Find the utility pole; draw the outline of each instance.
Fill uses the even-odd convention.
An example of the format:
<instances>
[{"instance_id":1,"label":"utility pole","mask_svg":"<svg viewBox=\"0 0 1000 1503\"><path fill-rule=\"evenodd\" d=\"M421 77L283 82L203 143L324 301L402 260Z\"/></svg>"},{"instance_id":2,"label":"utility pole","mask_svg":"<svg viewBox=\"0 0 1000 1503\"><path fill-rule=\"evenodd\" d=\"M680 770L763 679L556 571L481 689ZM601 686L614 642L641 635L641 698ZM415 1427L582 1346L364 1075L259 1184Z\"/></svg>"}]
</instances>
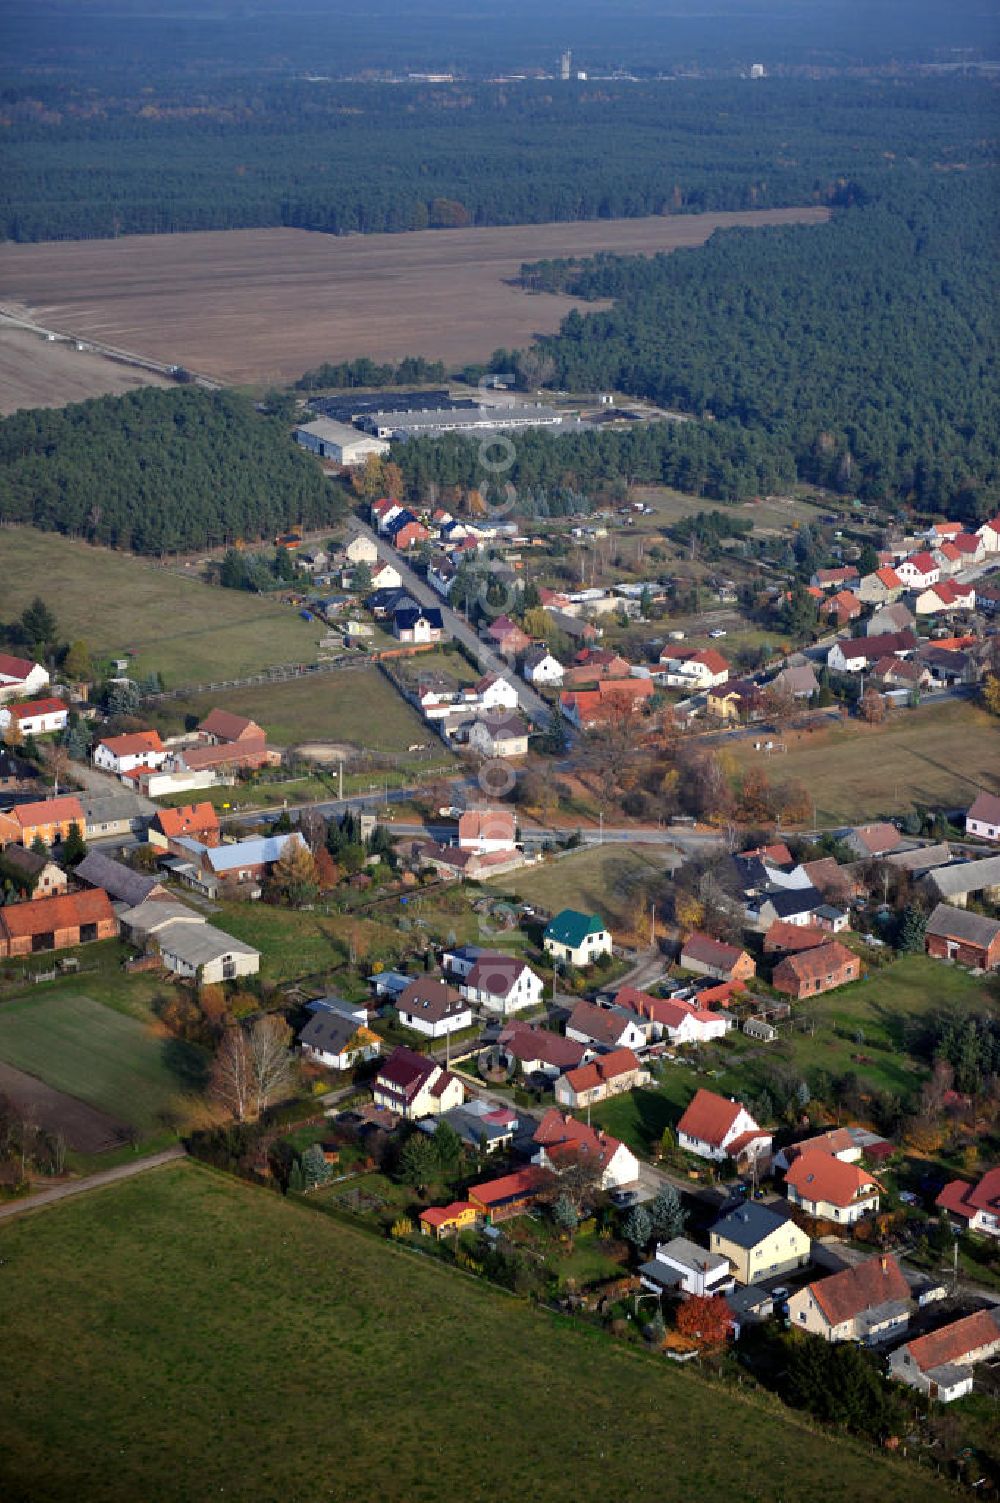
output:
<instances>
[{"instance_id":1,"label":"utility pole","mask_svg":"<svg viewBox=\"0 0 1000 1503\"><path fill-rule=\"evenodd\" d=\"M603 846L603 810L599 810L599 845Z\"/></svg>"},{"instance_id":2,"label":"utility pole","mask_svg":"<svg viewBox=\"0 0 1000 1503\"><path fill-rule=\"evenodd\" d=\"M339 801L343 802L343 759L341 758L338 762L339 784L338 795Z\"/></svg>"}]
</instances>

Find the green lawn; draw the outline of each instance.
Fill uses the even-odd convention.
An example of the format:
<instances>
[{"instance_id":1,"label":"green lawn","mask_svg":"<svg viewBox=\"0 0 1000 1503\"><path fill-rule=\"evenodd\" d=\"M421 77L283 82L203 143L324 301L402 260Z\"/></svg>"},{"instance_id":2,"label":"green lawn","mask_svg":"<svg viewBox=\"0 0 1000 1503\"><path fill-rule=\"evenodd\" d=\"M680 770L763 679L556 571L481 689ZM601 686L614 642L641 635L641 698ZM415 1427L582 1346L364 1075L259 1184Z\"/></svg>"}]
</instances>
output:
<instances>
[{"instance_id":1,"label":"green lawn","mask_svg":"<svg viewBox=\"0 0 1000 1503\"><path fill-rule=\"evenodd\" d=\"M223 1496L233 1500L355 1500L374 1496L395 1503L429 1503L447 1497L603 1501L621 1484L635 1498L780 1500L821 1494L830 1503L877 1496L884 1503L918 1503L941 1496L941 1485L921 1473L746 1394L710 1387L697 1373L642 1354L279 1197L184 1163L0 1227L5 1297L4 1340L0 1347L0 1464L8 1503L91 1499L169 1503Z\"/></svg>"},{"instance_id":2,"label":"green lawn","mask_svg":"<svg viewBox=\"0 0 1000 1503\"><path fill-rule=\"evenodd\" d=\"M162 730L174 732L184 728L186 716L201 720L213 707L223 708L247 716L262 725L275 745L291 745L311 740L339 742L370 750L404 753L409 745L426 743L433 748L435 762L448 761L448 754L436 736L375 666L329 673L233 691L189 696L163 703L154 717Z\"/></svg>"},{"instance_id":3,"label":"green lawn","mask_svg":"<svg viewBox=\"0 0 1000 1503\"><path fill-rule=\"evenodd\" d=\"M294 609L247 593L220 589L135 556L102 549L55 534L18 526L0 529L0 578L3 582L3 616L10 621L40 592L55 613L63 640L84 639L93 653L120 656L134 650L133 673L160 672L167 688L240 677L277 664L315 662L324 627L304 622Z\"/></svg>"},{"instance_id":4,"label":"green lawn","mask_svg":"<svg viewBox=\"0 0 1000 1503\"><path fill-rule=\"evenodd\" d=\"M162 1132L164 1111L182 1120L203 1088L207 1061L202 1051L158 1031L152 1021L145 1023L101 1004L82 992L45 988L0 1004L0 1059L132 1125L143 1138Z\"/></svg>"},{"instance_id":5,"label":"green lawn","mask_svg":"<svg viewBox=\"0 0 1000 1503\"><path fill-rule=\"evenodd\" d=\"M951 1008L980 1012L1000 1003L998 982L985 980L919 955L903 957L859 983L794 1006L795 1017L815 1020L816 1032L799 1031L782 1035L777 1042L763 1046L734 1031L716 1050L689 1055L699 1067L708 1059L720 1059L720 1073L711 1075L703 1068L663 1061L656 1085L617 1097L592 1109L592 1120L647 1157L655 1151L665 1126L673 1129L698 1086L753 1098L766 1089L768 1068L776 1066L808 1079L819 1068L837 1076L853 1071L866 1087L898 1096L906 1103L917 1093L929 1070L926 1064L905 1051L904 1032L907 1019Z\"/></svg>"},{"instance_id":6,"label":"green lawn","mask_svg":"<svg viewBox=\"0 0 1000 1503\"><path fill-rule=\"evenodd\" d=\"M637 890L660 884L672 858L662 847L609 844L581 849L546 861L541 865L498 878L490 885L494 891L504 893L554 912L566 907L600 913L614 929L625 922L630 910L630 901Z\"/></svg>"},{"instance_id":7,"label":"green lawn","mask_svg":"<svg viewBox=\"0 0 1000 1503\"><path fill-rule=\"evenodd\" d=\"M1000 719L963 700L894 712L882 727L868 727L853 719L831 730L783 733L788 753L770 758L754 751L752 738L733 742L727 747L737 768L762 767L774 781L801 780L814 796L818 823L832 825L903 813L914 807L967 807L981 789L1000 793Z\"/></svg>"}]
</instances>

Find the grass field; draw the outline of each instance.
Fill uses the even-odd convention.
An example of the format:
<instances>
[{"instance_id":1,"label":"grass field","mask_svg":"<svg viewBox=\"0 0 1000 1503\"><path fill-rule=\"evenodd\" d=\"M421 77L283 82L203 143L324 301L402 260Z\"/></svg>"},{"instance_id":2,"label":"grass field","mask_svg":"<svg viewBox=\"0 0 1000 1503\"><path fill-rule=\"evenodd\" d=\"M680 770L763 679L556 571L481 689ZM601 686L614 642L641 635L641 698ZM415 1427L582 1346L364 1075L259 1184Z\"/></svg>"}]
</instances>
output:
<instances>
[{"instance_id":1,"label":"grass field","mask_svg":"<svg viewBox=\"0 0 1000 1503\"><path fill-rule=\"evenodd\" d=\"M59 989L38 991L0 1004L0 1059L134 1127L143 1138L163 1132L165 1112L183 1122L200 1093L206 1074L206 1058L201 1051L158 1030L151 1020L146 1024L103 1005L84 993Z\"/></svg>"},{"instance_id":2,"label":"grass field","mask_svg":"<svg viewBox=\"0 0 1000 1503\"><path fill-rule=\"evenodd\" d=\"M608 844L586 848L548 861L543 865L498 878L490 885L494 891L508 894L552 912L570 906L587 913L600 912L613 929L626 921L635 889L661 883L675 858L672 853L658 846Z\"/></svg>"},{"instance_id":3,"label":"grass field","mask_svg":"<svg viewBox=\"0 0 1000 1503\"><path fill-rule=\"evenodd\" d=\"M326 740L374 750L405 752L409 744L428 743L442 754L436 760L447 760L446 750L413 709L375 667L320 674L274 684L205 695L192 695L164 702L155 714L156 721L165 732L183 730L187 716L204 717L212 707L224 708L247 716L262 725L275 745L290 745L311 740Z\"/></svg>"},{"instance_id":4,"label":"grass field","mask_svg":"<svg viewBox=\"0 0 1000 1503\"><path fill-rule=\"evenodd\" d=\"M553 332L576 301L562 296L528 294L512 283L523 261L610 251L650 254L703 243L715 229L729 226L824 222L830 216L824 207L341 237L284 228L127 237L115 241L0 246L0 301L23 305L43 326L90 336L132 351L238 382L294 377L319 363L363 356L396 359L404 352L461 363L486 358L497 345L522 346L538 331Z\"/></svg>"},{"instance_id":5,"label":"grass field","mask_svg":"<svg viewBox=\"0 0 1000 1503\"><path fill-rule=\"evenodd\" d=\"M22 527L0 528L0 573L3 619L12 621L39 592L55 612L63 640L84 639L95 654L121 656L132 650L136 655L130 671L140 675L157 670L168 688L240 677L280 663L314 663L322 629L301 619L294 610L242 592L218 589L133 556L96 548L79 541Z\"/></svg>"},{"instance_id":6,"label":"grass field","mask_svg":"<svg viewBox=\"0 0 1000 1503\"><path fill-rule=\"evenodd\" d=\"M694 1372L628 1348L273 1195L183 1163L67 1203L0 1228L5 1293L4 1340L0 1347L0 1471L6 1503L99 1499L104 1503L170 1503L221 1496L235 1500L353 1500L375 1497L394 1503L425 1503L447 1497L602 1502L625 1476L631 1498L778 1500L817 1495L818 1477L827 1503L878 1497L882 1503L919 1503L942 1496L941 1483L844 1438L825 1435L772 1401L710 1386Z\"/></svg>"},{"instance_id":7,"label":"grass field","mask_svg":"<svg viewBox=\"0 0 1000 1503\"><path fill-rule=\"evenodd\" d=\"M783 734L788 754L767 758L753 750L752 739L741 739L728 747L738 768L763 767L773 781L800 780L813 794L819 824L854 823L923 806L965 809L981 789L1000 793L1000 720L967 701L949 701L894 713L882 727L868 727L855 720L828 730Z\"/></svg>"},{"instance_id":8,"label":"grass field","mask_svg":"<svg viewBox=\"0 0 1000 1503\"><path fill-rule=\"evenodd\" d=\"M710 1077L692 1065L664 1063L656 1086L611 1099L592 1110L593 1120L643 1154L651 1153L666 1127L673 1128L698 1086L754 1098L767 1088L767 1069L776 1066L807 1079L820 1068L835 1076L854 1072L865 1087L898 1096L906 1104L915 1096L928 1072L927 1063L908 1054L904 1040L907 1020L951 1009L976 1013L1000 1006L1000 984L918 955L905 956L860 982L796 1006L795 1017L815 1021L816 1031L783 1033L777 1042L763 1046L734 1031L712 1056L719 1061L720 1072Z\"/></svg>"}]
</instances>

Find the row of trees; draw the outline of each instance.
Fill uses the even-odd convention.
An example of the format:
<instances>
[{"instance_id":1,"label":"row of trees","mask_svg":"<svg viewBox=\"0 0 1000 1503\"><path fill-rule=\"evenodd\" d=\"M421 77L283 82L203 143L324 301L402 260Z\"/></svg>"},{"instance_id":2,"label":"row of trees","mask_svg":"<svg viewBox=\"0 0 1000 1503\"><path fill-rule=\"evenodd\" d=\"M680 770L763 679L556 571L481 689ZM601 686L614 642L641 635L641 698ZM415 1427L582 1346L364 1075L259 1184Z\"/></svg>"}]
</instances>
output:
<instances>
[{"instance_id":1,"label":"row of trees","mask_svg":"<svg viewBox=\"0 0 1000 1503\"><path fill-rule=\"evenodd\" d=\"M3 116L9 159L0 190L0 237L22 240L279 225L346 234L736 210L837 200L848 174L885 178L905 164L955 159L974 167L990 160L988 85L972 81L922 79L875 91L864 80L780 81L761 88L736 81L676 80L670 84L610 84L555 90L548 84L417 87L310 83L299 79L233 79L228 61L220 79L95 96L90 86L82 104L75 83L36 71L27 85L4 91Z\"/></svg>"}]
</instances>

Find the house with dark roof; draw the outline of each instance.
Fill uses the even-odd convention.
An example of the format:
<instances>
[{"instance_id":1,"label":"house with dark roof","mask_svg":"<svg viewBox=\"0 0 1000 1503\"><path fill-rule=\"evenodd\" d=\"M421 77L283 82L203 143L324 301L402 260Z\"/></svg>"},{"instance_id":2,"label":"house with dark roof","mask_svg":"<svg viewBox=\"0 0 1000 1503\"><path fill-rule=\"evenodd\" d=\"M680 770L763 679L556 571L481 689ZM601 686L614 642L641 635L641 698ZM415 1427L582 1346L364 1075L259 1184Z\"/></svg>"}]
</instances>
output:
<instances>
[{"instance_id":1,"label":"house with dark roof","mask_svg":"<svg viewBox=\"0 0 1000 1503\"><path fill-rule=\"evenodd\" d=\"M382 1040L360 1020L318 1008L298 1036L298 1043L305 1056L328 1069L342 1071L352 1068L355 1064L376 1058L381 1054Z\"/></svg>"},{"instance_id":2,"label":"house with dark roof","mask_svg":"<svg viewBox=\"0 0 1000 1503\"><path fill-rule=\"evenodd\" d=\"M748 900L744 910L747 923L759 932L768 932L776 921L780 920L784 922L805 927L815 924L818 910L827 905L822 893L811 885L780 887L772 885L769 889L758 893Z\"/></svg>"},{"instance_id":3,"label":"house with dark roof","mask_svg":"<svg viewBox=\"0 0 1000 1503\"><path fill-rule=\"evenodd\" d=\"M986 1171L976 1184L957 1179L946 1184L936 1199L936 1206L970 1231L1000 1239L1000 1166Z\"/></svg>"},{"instance_id":4,"label":"house with dark roof","mask_svg":"<svg viewBox=\"0 0 1000 1503\"><path fill-rule=\"evenodd\" d=\"M839 640L832 645L827 654L827 665L835 671L853 673L866 671L870 664L886 656L906 657L913 653L918 645L913 631L905 630L858 638Z\"/></svg>"},{"instance_id":5,"label":"house with dark roof","mask_svg":"<svg viewBox=\"0 0 1000 1503\"><path fill-rule=\"evenodd\" d=\"M743 1159L752 1162L768 1160L771 1152L772 1135L761 1127L742 1103L700 1087L677 1124L678 1146L685 1151L718 1162L730 1158L736 1161Z\"/></svg>"},{"instance_id":6,"label":"house with dark roof","mask_svg":"<svg viewBox=\"0 0 1000 1503\"><path fill-rule=\"evenodd\" d=\"M891 1354L889 1361L889 1375L942 1403L949 1403L970 1393L973 1388L975 1366L996 1356L1000 1349L1000 1305L974 1313L906 1343Z\"/></svg>"},{"instance_id":7,"label":"house with dark roof","mask_svg":"<svg viewBox=\"0 0 1000 1503\"><path fill-rule=\"evenodd\" d=\"M853 1341L868 1345L881 1343L905 1330L915 1307L910 1287L894 1256L882 1254L813 1282L796 1292L788 1299L788 1318L793 1326L831 1342Z\"/></svg>"},{"instance_id":8,"label":"house with dark roof","mask_svg":"<svg viewBox=\"0 0 1000 1503\"><path fill-rule=\"evenodd\" d=\"M396 999L396 1007L400 1023L405 1027L431 1038L438 1038L472 1026L472 1012L469 1003L458 991L439 979L431 977L421 977L412 981Z\"/></svg>"},{"instance_id":9,"label":"house with dark roof","mask_svg":"<svg viewBox=\"0 0 1000 1503\"><path fill-rule=\"evenodd\" d=\"M1000 902L1000 855L973 860L937 864L925 875L923 885L932 898L942 900L959 907L965 907L970 897L992 904Z\"/></svg>"},{"instance_id":10,"label":"house with dark roof","mask_svg":"<svg viewBox=\"0 0 1000 1503\"><path fill-rule=\"evenodd\" d=\"M541 1027L533 1027L516 1020L504 1026L498 1037L497 1043L504 1052L519 1065L524 1075L541 1074L553 1080L568 1070L574 1070L594 1053L587 1045Z\"/></svg>"},{"instance_id":11,"label":"house with dark roof","mask_svg":"<svg viewBox=\"0 0 1000 1503\"><path fill-rule=\"evenodd\" d=\"M925 929L925 951L933 958L955 961L963 966L990 971L1000 969L1000 921L956 906L949 902L940 902L933 911Z\"/></svg>"},{"instance_id":12,"label":"house with dark roof","mask_svg":"<svg viewBox=\"0 0 1000 1503\"><path fill-rule=\"evenodd\" d=\"M752 957L738 945L727 944L701 932L694 932L685 940L678 960L683 969L697 974L710 976L721 981L747 981L755 975L756 967Z\"/></svg>"},{"instance_id":13,"label":"house with dark roof","mask_svg":"<svg viewBox=\"0 0 1000 1503\"><path fill-rule=\"evenodd\" d=\"M643 1287L655 1293L683 1294L705 1298L728 1293L733 1289L733 1275L727 1258L704 1248L682 1235L656 1246L654 1258L639 1266L639 1274Z\"/></svg>"},{"instance_id":14,"label":"house with dark roof","mask_svg":"<svg viewBox=\"0 0 1000 1503\"><path fill-rule=\"evenodd\" d=\"M458 988L463 997L476 1006L505 1017L513 1013L536 1006L541 1000L544 988L541 978L522 959L492 952L483 952L476 957L470 969L459 979Z\"/></svg>"},{"instance_id":15,"label":"house with dark roof","mask_svg":"<svg viewBox=\"0 0 1000 1503\"><path fill-rule=\"evenodd\" d=\"M785 1194L790 1204L800 1207L805 1215L842 1225L851 1225L879 1208L881 1187L870 1171L855 1163L847 1162L822 1149L807 1147L793 1160L785 1175Z\"/></svg>"},{"instance_id":16,"label":"house with dark roof","mask_svg":"<svg viewBox=\"0 0 1000 1503\"><path fill-rule=\"evenodd\" d=\"M154 877L138 871L97 851L90 851L76 867L74 875L92 887L103 888L113 901L126 904L131 909L151 898L167 896L167 889Z\"/></svg>"},{"instance_id":17,"label":"house with dark roof","mask_svg":"<svg viewBox=\"0 0 1000 1503\"><path fill-rule=\"evenodd\" d=\"M22 895L35 900L67 892L68 880L65 870L49 857L40 855L28 848L13 843L0 851L0 886L6 880Z\"/></svg>"},{"instance_id":18,"label":"house with dark roof","mask_svg":"<svg viewBox=\"0 0 1000 1503\"><path fill-rule=\"evenodd\" d=\"M546 952L565 963L580 967L589 965L612 951L612 938L599 914L588 915L568 908L560 911L548 924L543 934L543 946Z\"/></svg>"},{"instance_id":19,"label":"house with dark roof","mask_svg":"<svg viewBox=\"0 0 1000 1503\"><path fill-rule=\"evenodd\" d=\"M747 1201L716 1222L710 1230L710 1251L727 1258L737 1282L747 1285L764 1278L772 1278L806 1266L810 1260L811 1239L789 1216L756 1201Z\"/></svg>"},{"instance_id":20,"label":"house with dark roof","mask_svg":"<svg viewBox=\"0 0 1000 1503\"><path fill-rule=\"evenodd\" d=\"M587 1001L581 1001L574 1007L566 1025L566 1038L602 1050L641 1049L646 1045L646 1034L641 1018L627 1008L616 1006L606 1008Z\"/></svg>"},{"instance_id":21,"label":"house with dark roof","mask_svg":"<svg viewBox=\"0 0 1000 1503\"><path fill-rule=\"evenodd\" d=\"M393 633L399 641L406 643L431 643L440 641L445 634L443 620L440 607L405 606L395 611L393 619Z\"/></svg>"},{"instance_id":22,"label":"house with dark roof","mask_svg":"<svg viewBox=\"0 0 1000 1503\"><path fill-rule=\"evenodd\" d=\"M508 711L484 712L472 724L468 733L468 745L482 756L490 758L508 758L526 756L529 748L529 731L525 720L518 714Z\"/></svg>"},{"instance_id":23,"label":"house with dark roof","mask_svg":"<svg viewBox=\"0 0 1000 1503\"><path fill-rule=\"evenodd\" d=\"M408 1121L414 1121L426 1116L438 1116L464 1101L464 1088L460 1080L430 1059L401 1044L383 1061L373 1081L372 1089L375 1106L392 1112Z\"/></svg>"}]
</instances>

